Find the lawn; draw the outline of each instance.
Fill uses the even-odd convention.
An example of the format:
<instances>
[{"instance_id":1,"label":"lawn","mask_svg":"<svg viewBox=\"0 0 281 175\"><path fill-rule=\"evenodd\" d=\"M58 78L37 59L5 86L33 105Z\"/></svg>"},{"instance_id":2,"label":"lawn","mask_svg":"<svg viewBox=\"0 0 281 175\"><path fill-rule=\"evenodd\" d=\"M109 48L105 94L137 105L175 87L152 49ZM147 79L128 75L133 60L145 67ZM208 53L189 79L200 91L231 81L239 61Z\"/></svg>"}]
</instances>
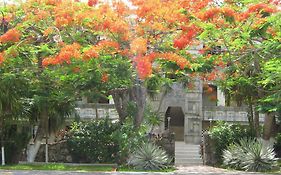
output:
<instances>
[{"instance_id":1,"label":"lawn","mask_svg":"<svg viewBox=\"0 0 281 175\"><path fill-rule=\"evenodd\" d=\"M84 172L93 171L112 171L114 167L110 165L103 165L99 166L91 165L69 165L57 163L50 163L48 164L24 164L10 165L0 166L0 169L11 170L50 170L69 171L86 171Z\"/></svg>"},{"instance_id":2,"label":"lawn","mask_svg":"<svg viewBox=\"0 0 281 175\"><path fill-rule=\"evenodd\" d=\"M88 172L97 172L116 171L116 165L88 165L80 164L82 165L77 164L73 165L58 163L49 163L47 164L24 164L10 165L0 166L0 169L9 170L50 170L65 171L69 171ZM119 167L118 166L117 171L140 171L127 167ZM155 172L170 172L176 170L173 168L168 168L168 169L157 171Z\"/></svg>"}]
</instances>

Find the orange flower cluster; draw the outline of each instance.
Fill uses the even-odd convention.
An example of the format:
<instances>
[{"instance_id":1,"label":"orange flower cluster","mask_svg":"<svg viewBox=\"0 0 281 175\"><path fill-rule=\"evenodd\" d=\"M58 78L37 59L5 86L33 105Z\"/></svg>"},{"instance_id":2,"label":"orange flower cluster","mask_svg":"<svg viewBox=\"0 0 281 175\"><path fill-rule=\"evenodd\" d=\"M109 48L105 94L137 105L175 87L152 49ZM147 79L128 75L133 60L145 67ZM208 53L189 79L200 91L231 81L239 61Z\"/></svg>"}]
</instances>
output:
<instances>
[{"instance_id":1,"label":"orange flower cluster","mask_svg":"<svg viewBox=\"0 0 281 175\"><path fill-rule=\"evenodd\" d=\"M3 51L1 54L0 52L0 66L4 61L5 59Z\"/></svg>"},{"instance_id":2,"label":"orange flower cluster","mask_svg":"<svg viewBox=\"0 0 281 175\"><path fill-rule=\"evenodd\" d=\"M62 14L64 15L60 15L56 16L55 21L56 28L57 27L59 28L70 25L72 23L73 19L69 14Z\"/></svg>"},{"instance_id":3,"label":"orange flower cluster","mask_svg":"<svg viewBox=\"0 0 281 175\"><path fill-rule=\"evenodd\" d=\"M120 46L118 42L107 40L102 40L104 41L100 41L95 47L97 48L95 48L97 52L98 53L103 52L109 54L113 54L120 51L119 48L120 50Z\"/></svg>"},{"instance_id":4,"label":"orange flower cluster","mask_svg":"<svg viewBox=\"0 0 281 175\"><path fill-rule=\"evenodd\" d=\"M114 3L113 1L113 6L116 10L117 14L120 16L124 16L128 14L129 14L130 11L128 6L121 1L115 1Z\"/></svg>"},{"instance_id":5,"label":"orange flower cluster","mask_svg":"<svg viewBox=\"0 0 281 175\"><path fill-rule=\"evenodd\" d=\"M20 33L18 30L13 28L13 29L8 30L6 33L0 36L0 43L16 42L18 42L20 39L21 34Z\"/></svg>"},{"instance_id":6,"label":"orange flower cluster","mask_svg":"<svg viewBox=\"0 0 281 175\"><path fill-rule=\"evenodd\" d=\"M217 77L217 73L216 72L218 71L213 71L207 75L206 79L209 81L214 81Z\"/></svg>"},{"instance_id":7,"label":"orange flower cluster","mask_svg":"<svg viewBox=\"0 0 281 175\"><path fill-rule=\"evenodd\" d=\"M43 35L46 36L47 36L53 33L54 31L54 29L50 27L46 28L43 32Z\"/></svg>"},{"instance_id":8,"label":"orange flower cluster","mask_svg":"<svg viewBox=\"0 0 281 175\"><path fill-rule=\"evenodd\" d=\"M48 5L57 5L55 4L60 3L63 1L61 0L45 0L45 3Z\"/></svg>"},{"instance_id":9,"label":"orange flower cluster","mask_svg":"<svg viewBox=\"0 0 281 175\"><path fill-rule=\"evenodd\" d=\"M107 82L109 78L108 74L104 72L102 75L101 80L103 83Z\"/></svg>"},{"instance_id":10,"label":"orange flower cluster","mask_svg":"<svg viewBox=\"0 0 281 175\"><path fill-rule=\"evenodd\" d=\"M96 46L92 46L92 47L85 51L83 56L83 60L90 60L92 58L98 58L99 56L99 54L98 54Z\"/></svg>"},{"instance_id":11,"label":"orange flower cluster","mask_svg":"<svg viewBox=\"0 0 281 175\"><path fill-rule=\"evenodd\" d=\"M215 8L211 8L202 13L202 12L198 14L198 18L204 21L212 20L216 18L217 17L219 17L219 15L222 15L226 17L236 17L237 15L235 11L231 8L229 7L225 7L221 8L213 7Z\"/></svg>"},{"instance_id":12,"label":"orange flower cluster","mask_svg":"<svg viewBox=\"0 0 281 175\"><path fill-rule=\"evenodd\" d=\"M88 0L88 5L92 7L93 6L97 4L98 2L98 0Z\"/></svg>"},{"instance_id":13,"label":"orange flower cluster","mask_svg":"<svg viewBox=\"0 0 281 175\"><path fill-rule=\"evenodd\" d=\"M234 17L235 15L235 11L232 9L228 7L223 7L221 10L222 13L227 17Z\"/></svg>"},{"instance_id":14,"label":"orange flower cluster","mask_svg":"<svg viewBox=\"0 0 281 175\"><path fill-rule=\"evenodd\" d=\"M190 67L190 65L189 61L182 57L174 53L151 53L151 54L141 57L136 58L135 62L136 62L138 74L141 79L144 79L148 77L152 74L152 62L154 62L156 58L163 59L174 62L182 69L187 68L185 67Z\"/></svg>"},{"instance_id":15,"label":"orange flower cluster","mask_svg":"<svg viewBox=\"0 0 281 175\"><path fill-rule=\"evenodd\" d=\"M203 13L199 14L199 16L198 16L201 20L206 21L212 19L222 11L218 8L216 6L215 8L211 8L206 11Z\"/></svg>"},{"instance_id":16,"label":"orange flower cluster","mask_svg":"<svg viewBox=\"0 0 281 175\"><path fill-rule=\"evenodd\" d=\"M212 0L188 0L190 1L184 0L178 0L182 7L184 7L184 9L187 9L192 11L193 12L197 12L209 5L211 2L212 4Z\"/></svg>"},{"instance_id":17,"label":"orange flower cluster","mask_svg":"<svg viewBox=\"0 0 281 175\"><path fill-rule=\"evenodd\" d=\"M112 48L116 50L120 49L120 46L118 42L106 40L102 40L104 41L100 41L98 44L98 47L103 48Z\"/></svg>"},{"instance_id":18,"label":"orange flower cluster","mask_svg":"<svg viewBox=\"0 0 281 175\"><path fill-rule=\"evenodd\" d=\"M42 10L36 10L34 13L34 19L35 21L39 21L44 19L50 16L50 13L46 11Z\"/></svg>"},{"instance_id":19,"label":"orange flower cluster","mask_svg":"<svg viewBox=\"0 0 281 175\"><path fill-rule=\"evenodd\" d=\"M188 27L182 27L182 29L185 33L182 34L181 37L174 40L174 47L179 49L183 49L188 45L192 43L192 39L196 36L199 29L194 25L192 25Z\"/></svg>"},{"instance_id":20,"label":"orange flower cluster","mask_svg":"<svg viewBox=\"0 0 281 175\"><path fill-rule=\"evenodd\" d=\"M136 60L136 68L140 79L144 79L148 77L152 74L152 63L146 58L139 58L137 59Z\"/></svg>"},{"instance_id":21,"label":"orange flower cluster","mask_svg":"<svg viewBox=\"0 0 281 175\"><path fill-rule=\"evenodd\" d=\"M73 2L73 1L68 0L64 0L64 1L56 5L54 9L55 15L55 23L56 27L60 28L63 27L68 26L74 24L75 20L74 18L75 14L83 9L83 7L78 5L78 4Z\"/></svg>"},{"instance_id":22,"label":"orange flower cluster","mask_svg":"<svg viewBox=\"0 0 281 175\"><path fill-rule=\"evenodd\" d=\"M260 3L258 4L254 4L250 6L249 6L248 10L243 13L239 16L239 20L241 21L246 20L253 14L259 14L259 15L263 13L274 13L278 11L276 7L274 6L270 6L270 4Z\"/></svg>"},{"instance_id":23,"label":"orange flower cluster","mask_svg":"<svg viewBox=\"0 0 281 175\"><path fill-rule=\"evenodd\" d=\"M120 47L119 43L115 42L116 41L102 40L104 41L100 41L97 45L91 47L87 50L84 53L83 58L84 60L88 60L92 58L98 58L100 53L101 52L109 54L114 54L120 51Z\"/></svg>"},{"instance_id":24,"label":"orange flower cluster","mask_svg":"<svg viewBox=\"0 0 281 175\"><path fill-rule=\"evenodd\" d=\"M157 57L161 59L163 59L174 62L181 68L179 69L183 69L187 67L190 67L190 62L185 58L178 55L174 53L159 53L161 54L157 54Z\"/></svg>"},{"instance_id":25,"label":"orange flower cluster","mask_svg":"<svg viewBox=\"0 0 281 175\"><path fill-rule=\"evenodd\" d=\"M131 52L136 54L141 55L145 54L147 51L147 39L141 38L143 37L139 37L137 38L136 38L132 41L130 45L131 51Z\"/></svg>"},{"instance_id":26,"label":"orange flower cluster","mask_svg":"<svg viewBox=\"0 0 281 175\"><path fill-rule=\"evenodd\" d=\"M57 56L53 57L48 57L43 60L42 63L43 66L54 65L66 63L69 64L71 63L71 59L73 58L77 59L81 58L80 49L80 45L76 43L72 43L74 44L64 46L61 50L59 54Z\"/></svg>"},{"instance_id":27,"label":"orange flower cluster","mask_svg":"<svg viewBox=\"0 0 281 175\"><path fill-rule=\"evenodd\" d=\"M269 5L264 3L258 3L260 4L255 4L250 6L248 10L249 13L253 13L255 12L259 13L260 12L264 12L271 13L276 12L276 8L269 7Z\"/></svg>"}]
</instances>

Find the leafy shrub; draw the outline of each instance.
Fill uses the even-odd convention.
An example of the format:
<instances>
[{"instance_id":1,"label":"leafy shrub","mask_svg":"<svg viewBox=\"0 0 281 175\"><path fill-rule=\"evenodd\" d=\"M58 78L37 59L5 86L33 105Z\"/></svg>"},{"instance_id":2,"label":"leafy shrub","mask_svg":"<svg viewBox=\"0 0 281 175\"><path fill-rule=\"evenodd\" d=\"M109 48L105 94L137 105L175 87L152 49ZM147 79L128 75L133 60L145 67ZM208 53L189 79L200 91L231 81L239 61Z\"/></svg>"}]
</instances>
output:
<instances>
[{"instance_id":1,"label":"leafy shrub","mask_svg":"<svg viewBox=\"0 0 281 175\"><path fill-rule=\"evenodd\" d=\"M118 156L118 161L117 163L121 164L126 163L127 160L130 152L134 152L138 147L141 143L146 141L149 139L146 137L146 133L147 129L144 125L142 125L137 129L134 127L133 120L131 117L127 117L125 121L120 125L119 125L117 130L113 133L113 135L117 141L118 145L119 145Z\"/></svg>"},{"instance_id":2,"label":"leafy shrub","mask_svg":"<svg viewBox=\"0 0 281 175\"><path fill-rule=\"evenodd\" d=\"M115 163L118 159L118 155L119 147L117 138L112 135L117 130L119 125L113 123L108 119L104 120L100 120L88 122L73 123L72 128L68 137L69 137L67 142L71 154L74 161L79 162L105 163Z\"/></svg>"},{"instance_id":3,"label":"leafy shrub","mask_svg":"<svg viewBox=\"0 0 281 175\"><path fill-rule=\"evenodd\" d=\"M266 171L272 169L273 166L276 165L276 160L274 151L272 146L264 145L261 140L251 139L241 139L239 143L235 143L228 146L226 150L223 151L223 156L224 162L223 160L224 165L225 165L232 168L245 170L248 171Z\"/></svg>"},{"instance_id":4,"label":"leafy shrub","mask_svg":"<svg viewBox=\"0 0 281 175\"><path fill-rule=\"evenodd\" d=\"M275 138L276 141L274 145L274 149L277 155L277 157L281 157L281 133L278 133L276 137Z\"/></svg>"},{"instance_id":5,"label":"leafy shrub","mask_svg":"<svg viewBox=\"0 0 281 175\"><path fill-rule=\"evenodd\" d=\"M137 129L134 127L132 119L129 116L122 124L118 123L112 123L112 121L108 119L102 119L95 121L75 123L72 124L72 127L67 140L68 147L74 161L77 162L106 163L116 163L121 164L127 161L130 152L134 151L140 143L146 140L145 134L145 130L142 126Z\"/></svg>"},{"instance_id":6,"label":"leafy shrub","mask_svg":"<svg viewBox=\"0 0 281 175\"><path fill-rule=\"evenodd\" d=\"M5 157L5 162L8 164L14 164L19 162L23 155L23 151L26 146L28 143L31 137L30 131L29 128L23 125L11 125L7 124L5 127L4 137ZM18 128L20 128L21 132L17 132ZM0 141L0 147L2 146ZM0 156L0 161L2 161L1 158ZM1 150L0 152L1 154Z\"/></svg>"},{"instance_id":7,"label":"leafy shrub","mask_svg":"<svg viewBox=\"0 0 281 175\"><path fill-rule=\"evenodd\" d=\"M222 153L227 147L229 145L232 143L238 142L241 138L245 137L252 138L254 137L248 129L238 125L235 125L223 122L218 122L218 124L212 128L209 132L211 138L213 142L214 150L215 157L218 163L222 163Z\"/></svg>"},{"instance_id":8,"label":"leafy shrub","mask_svg":"<svg viewBox=\"0 0 281 175\"><path fill-rule=\"evenodd\" d=\"M142 170L159 170L167 168L168 163L169 165L170 160L168 156L164 150L152 143L148 142L146 143L144 143L140 146L138 148L134 153L132 153L128 161L128 165L131 165L137 169Z\"/></svg>"}]
</instances>

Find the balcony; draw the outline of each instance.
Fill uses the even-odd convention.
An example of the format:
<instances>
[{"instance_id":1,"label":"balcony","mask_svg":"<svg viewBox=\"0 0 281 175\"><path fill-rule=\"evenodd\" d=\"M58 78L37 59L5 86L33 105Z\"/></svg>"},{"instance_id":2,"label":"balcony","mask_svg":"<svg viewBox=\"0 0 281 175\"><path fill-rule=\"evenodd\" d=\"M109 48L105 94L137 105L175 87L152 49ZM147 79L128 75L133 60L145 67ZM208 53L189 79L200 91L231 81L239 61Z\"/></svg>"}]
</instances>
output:
<instances>
[{"instance_id":1,"label":"balcony","mask_svg":"<svg viewBox=\"0 0 281 175\"><path fill-rule=\"evenodd\" d=\"M116 120L114 119L118 119L118 114L115 108L114 104L103 104L88 103L84 104L78 104L76 108L77 113L83 121L84 120L88 120L95 119L104 118L107 116L111 119Z\"/></svg>"},{"instance_id":2,"label":"balcony","mask_svg":"<svg viewBox=\"0 0 281 175\"><path fill-rule=\"evenodd\" d=\"M214 121L218 120L232 122L248 122L247 113L247 107L234 107L216 106L204 106L203 109L203 119L207 121ZM263 122L264 120L264 114L260 114L260 122Z\"/></svg>"}]
</instances>

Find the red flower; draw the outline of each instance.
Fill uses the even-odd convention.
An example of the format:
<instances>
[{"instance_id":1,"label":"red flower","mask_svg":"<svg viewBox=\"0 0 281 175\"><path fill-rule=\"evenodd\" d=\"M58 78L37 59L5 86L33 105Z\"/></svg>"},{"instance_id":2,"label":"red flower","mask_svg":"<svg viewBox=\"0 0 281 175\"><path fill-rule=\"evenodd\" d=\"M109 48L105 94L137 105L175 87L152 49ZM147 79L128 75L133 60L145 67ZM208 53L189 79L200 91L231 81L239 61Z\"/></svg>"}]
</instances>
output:
<instances>
[{"instance_id":1,"label":"red flower","mask_svg":"<svg viewBox=\"0 0 281 175\"><path fill-rule=\"evenodd\" d=\"M0 53L0 65L4 62L5 58L4 57L4 53L2 53L4 52Z\"/></svg>"},{"instance_id":2,"label":"red flower","mask_svg":"<svg viewBox=\"0 0 281 175\"><path fill-rule=\"evenodd\" d=\"M88 5L92 7L93 6L97 4L98 2L98 0L88 0Z\"/></svg>"},{"instance_id":3,"label":"red flower","mask_svg":"<svg viewBox=\"0 0 281 175\"><path fill-rule=\"evenodd\" d=\"M103 73L101 79L102 82L104 83L108 81L109 77L107 73Z\"/></svg>"},{"instance_id":4,"label":"red flower","mask_svg":"<svg viewBox=\"0 0 281 175\"><path fill-rule=\"evenodd\" d=\"M20 39L20 32L17 30L13 28L13 29L8 30L6 33L1 36L0 37L0 41L1 43L14 42L18 42Z\"/></svg>"},{"instance_id":5,"label":"red flower","mask_svg":"<svg viewBox=\"0 0 281 175\"><path fill-rule=\"evenodd\" d=\"M84 60L88 60L92 58L98 58L99 55L97 51L96 52L96 48L97 47L93 46L92 47L84 52L83 58Z\"/></svg>"},{"instance_id":6,"label":"red flower","mask_svg":"<svg viewBox=\"0 0 281 175\"><path fill-rule=\"evenodd\" d=\"M140 58L137 61L137 68L138 74L140 78L140 79L144 79L148 77L152 74L152 66L151 62L148 61L148 59Z\"/></svg>"},{"instance_id":7,"label":"red flower","mask_svg":"<svg viewBox=\"0 0 281 175\"><path fill-rule=\"evenodd\" d=\"M184 38L183 36L179 38L174 40L174 47L180 49L184 49L188 43L188 42L185 37Z\"/></svg>"}]
</instances>

